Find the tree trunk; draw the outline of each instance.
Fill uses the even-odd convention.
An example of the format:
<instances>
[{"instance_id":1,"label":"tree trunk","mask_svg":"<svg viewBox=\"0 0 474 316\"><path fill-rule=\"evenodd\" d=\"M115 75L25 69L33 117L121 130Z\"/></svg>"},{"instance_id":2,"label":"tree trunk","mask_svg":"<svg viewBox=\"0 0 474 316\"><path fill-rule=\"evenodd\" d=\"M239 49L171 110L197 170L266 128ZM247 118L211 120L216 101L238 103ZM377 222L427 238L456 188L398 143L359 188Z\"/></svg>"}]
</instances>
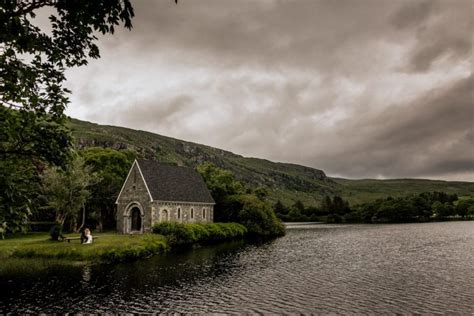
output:
<instances>
[{"instance_id":1,"label":"tree trunk","mask_svg":"<svg viewBox=\"0 0 474 316\"><path fill-rule=\"evenodd\" d=\"M81 225L76 232L80 231L84 226L85 224L86 213L85 204L83 204L82 209L82 220Z\"/></svg>"},{"instance_id":2,"label":"tree trunk","mask_svg":"<svg viewBox=\"0 0 474 316\"><path fill-rule=\"evenodd\" d=\"M99 217L98 222L96 229L98 232L102 232L103 230L103 221L102 217Z\"/></svg>"},{"instance_id":3,"label":"tree trunk","mask_svg":"<svg viewBox=\"0 0 474 316\"><path fill-rule=\"evenodd\" d=\"M75 217L71 218L70 227L70 231L75 232L77 232L77 219L78 218Z\"/></svg>"}]
</instances>

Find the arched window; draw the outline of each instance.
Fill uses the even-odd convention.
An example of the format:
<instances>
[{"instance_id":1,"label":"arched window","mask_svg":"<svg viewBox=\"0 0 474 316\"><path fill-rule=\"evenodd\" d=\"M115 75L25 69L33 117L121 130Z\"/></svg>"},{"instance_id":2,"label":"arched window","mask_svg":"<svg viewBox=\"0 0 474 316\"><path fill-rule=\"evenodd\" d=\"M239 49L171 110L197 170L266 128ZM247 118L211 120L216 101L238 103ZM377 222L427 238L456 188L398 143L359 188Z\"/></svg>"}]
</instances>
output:
<instances>
[{"instance_id":1,"label":"arched window","mask_svg":"<svg viewBox=\"0 0 474 316\"><path fill-rule=\"evenodd\" d=\"M190 216L192 220L194 217L194 210L192 207L191 209L190 213L191 211Z\"/></svg>"},{"instance_id":2,"label":"arched window","mask_svg":"<svg viewBox=\"0 0 474 316\"><path fill-rule=\"evenodd\" d=\"M205 219L206 217L206 210L207 209L203 208L202 213L203 218Z\"/></svg>"},{"instance_id":3,"label":"arched window","mask_svg":"<svg viewBox=\"0 0 474 316\"><path fill-rule=\"evenodd\" d=\"M181 217L181 209L179 208L178 207L177 214L178 219L182 218Z\"/></svg>"}]
</instances>

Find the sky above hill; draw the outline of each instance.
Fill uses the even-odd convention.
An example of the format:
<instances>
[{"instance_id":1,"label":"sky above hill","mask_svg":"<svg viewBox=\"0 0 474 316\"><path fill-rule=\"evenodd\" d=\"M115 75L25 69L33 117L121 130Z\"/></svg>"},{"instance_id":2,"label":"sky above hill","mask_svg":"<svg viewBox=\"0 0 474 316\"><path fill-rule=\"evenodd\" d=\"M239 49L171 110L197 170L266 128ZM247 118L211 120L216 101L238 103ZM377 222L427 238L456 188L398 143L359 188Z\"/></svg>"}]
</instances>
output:
<instances>
[{"instance_id":1,"label":"sky above hill","mask_svg":"<svg viewBox=\"0 0 474 316\"><path fill-rule=\"evenodd\" d=\"M474 18L471 0L416 1L376 0L311 0L289 1L267 0L252 1L242 0L179 0L178 6L171 0L134 1L135 17L132 32L121 28L112 36L100 37L101 59L91 61L88 66L67 71L68 86L73 92L67 112L70 116L99 123L130 127L218 147L243 155L301 164L322 169L329 175L351 178L392 178L409 177L474 181L474 106L473 51Z\"/></svg>"}]
</instances>

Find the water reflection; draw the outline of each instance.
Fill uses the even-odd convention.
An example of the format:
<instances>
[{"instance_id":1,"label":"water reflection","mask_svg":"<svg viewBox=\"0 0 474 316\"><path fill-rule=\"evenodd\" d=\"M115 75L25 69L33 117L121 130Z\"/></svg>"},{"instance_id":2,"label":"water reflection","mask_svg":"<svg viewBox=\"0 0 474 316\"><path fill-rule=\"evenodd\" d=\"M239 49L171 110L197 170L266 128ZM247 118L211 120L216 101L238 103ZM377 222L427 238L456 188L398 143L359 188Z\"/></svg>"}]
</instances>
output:
<instances>
[{"instance_id":1,"label":"water reflection","mask_svg":"<svg viewBox=\"0 0 474 316\"><path fill-rule=\"evenodd\" d=\"M181 252L166 256L160 256L129 264L61 268L55 267L32 279L14 279L7 293L2 294L0 312L130 312L243 313L317 312L322 313L425 313L450 312L462 314L473 313L474 289L474 273L471 266L474 261L474 222L399 225L304 225L291 227L284 238L260 245L250 245L239 242Z\"/></svg>"}]
</instances>

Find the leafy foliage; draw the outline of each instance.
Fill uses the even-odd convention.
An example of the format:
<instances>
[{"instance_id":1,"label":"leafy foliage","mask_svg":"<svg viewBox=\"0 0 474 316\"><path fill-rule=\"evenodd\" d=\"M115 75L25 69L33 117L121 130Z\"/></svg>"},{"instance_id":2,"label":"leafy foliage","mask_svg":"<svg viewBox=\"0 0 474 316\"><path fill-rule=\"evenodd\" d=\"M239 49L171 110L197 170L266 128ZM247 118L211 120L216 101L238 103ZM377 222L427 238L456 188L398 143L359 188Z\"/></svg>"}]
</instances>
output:
<instances>
[{"instance_id":1,"label":"leafy foliage","mask_svg":"<svg viewBox=\"0 0 474 316\"><path fill-rule=\"evenodd\" d=\"M47 199L48 206L52 208L55 212L56 216L55 220L58 225L63 226L68 217L71 217L73 226L76 226L80 211L85 212L85 205L90 195L89 187L99 181L98 176L92 172L91 167L85 165L83 159L79 157L72 161L71 165L65 170L54 167L46 170L43 176L43 183L44 193Z\"/></svg>"},{"instance_id":2,"label":"leafy foliage","mask_svg":"<svg viewBox=\"0 0 474 316\"><path fill-rule=\"evenodd\" d=\"M474 216L474 198L469 198L471 199L464 199L459 201L455 208L455 212L460 216L464 217L469 216Z\"/></svg>"},{"instance_id":3,"label":"leafy foliage","mask_svg":"<svg viewBox=\"0 0 474 316\"><path fill-rule=\"evenodd\" d=\"M407 195L403 197L379 199L375 201L361 204L351 207L347 201L338 196L331 197L327 196L323 199L319 207L310 206L306 208L299 200L292 207L286 207L279 201L274 205L274 209L278 217L284 221L292 222L297 221L353 222L377 223L380 222L412 222L417 221L440 220L456 217L465 217L474 215L474 198L464 198L458 201L457 194L448 194L444 192L434 191L436 192L424 192L417 195Z\"/></svg>"},{"instance_id":4,"label":"leafy foliage","mask_svg":"<svg viewBox=\"0 0 474 316\"><path fill-rule=\"evenodd\" d=\"M96 222L98 230L109 229L115 228L115 209L114 204L127 175L129 168L136 156L134 152L126 150L119 151L111 149L107 149L94 147L79 151L80 156L84 159L85 165L90 167L91 171L97 174L100 179L100 181L90 188L90 197L86 203L86 207L89 212L86 220Z\"/></svg>"},{"instance_id":5,"label":"leafy foliage","mask_svg":"<svg viewBox=\"0 0 474 316\"><path fill-rule=\"evenodd\" d=\"M70 91L63 87L66 68L87 65L87 58L99 58L99 50L95 42L95 31L104 34L114 32L114 27L122 23L127 28L131 28L131 20L134 14L129 0L85 1L59 1L37 0L35 1L3 1L0 8L0 178L6 179L0 192L0 224L2 232L24 230L27 218L32 213L33 201L38 193L39 175L46 165L65 166L70 157L71 137L65 125L64 111L68 103L67 95ZM48 33L33 24L36 10L47 6L54 12L49 17L52 32Z\"/></svg>"},{"instance_id":6,"label":"leafy foliage","mask_svg":"<svg viewBox=\"0 0 474 316\"><path fill-rule=\"evenodd\" d=\"M242 183L236 179L234 175L229 171L220 168L210 163L205 163L197 167L198 171L204 179L209 190L216 203L214 207L214 220L217 222L239 222L239 213L241 206L239 202L235 198L235 197L245 193L245 189Z\"/></svg>"},{"instance_id":7,"label":"leafy foliage","mask_svg":"<svg viewBox=\"0 0 474 316\"><path fill-rule=\"evenodd\" d=\"M172 245L178 245L200 243L205 244L228 240L236 239L244 237L247 233L247 229L242 225L235 223L205 223L187 224L175 222L163 222L153 225L153 231L156 234L160 234L166 236L171 246Z\"/></svg>"},{"instance_id":8,"label":"leafy foliage","mask_svg":"<svg viewBox=\"0 0 474 316\"><path fill-rule=\"evenodd\" d=\"M33 192L39 192L39 181L35 178L36 172L35 167L22 160L15 161L11 160L0 160L0 233L3 237L7 231L14 232L25 230L28 219L32 212L32 201L37 196Z\"/></svg>"},{"instance_id":9,"label":"leafy foliage","mask_svg":"<svg viewBox=\"0 0 474 316\"><path fill-rule=\"evenodd\" d=\"M253 195L244 195L239 197L239 200L242 204L242 208L239 214L240 223L241 223L247 228L249 235L257 237L262 237L283 236L285 233L285 229L282 223L276 216L269 203L261 200L257 197Z\"/></svg>"},{"instance_id":10,"label":"leafy foliage","mask_svg":"<svg viewBox=\"0 0 474 316\"><path fill-rule=\"evenodd\" d=\"M399 222L426 221L432 219L442 219L457 216L463 216L462 214L454 204L458 198L456 194L447 194L443 192L425 192L418 195L408 195L402 198L395 198L389 197L385 199L380 199L376 201L359 205L355 207L350 216L353 221L372 222Z\"/></svg>"},{"instance_id":11,"label":"leafy foliage","mask_svg":"<svg viewBox=\"0 0 474 316\"><path fill-rule=\"evenodd\" d=\"M264 200L266 196L266 189L258 188L254 191L246 187L239 181L235 177L231 172L222 169L210 163L206 163L197 168L203 177L216 203L214 210L214 219L217 221L242 223L247 229L249 235L263 237L279 236L284 235L285 231L282 224L273 211L270 203Z\"/></svg>"}]
</instances>

